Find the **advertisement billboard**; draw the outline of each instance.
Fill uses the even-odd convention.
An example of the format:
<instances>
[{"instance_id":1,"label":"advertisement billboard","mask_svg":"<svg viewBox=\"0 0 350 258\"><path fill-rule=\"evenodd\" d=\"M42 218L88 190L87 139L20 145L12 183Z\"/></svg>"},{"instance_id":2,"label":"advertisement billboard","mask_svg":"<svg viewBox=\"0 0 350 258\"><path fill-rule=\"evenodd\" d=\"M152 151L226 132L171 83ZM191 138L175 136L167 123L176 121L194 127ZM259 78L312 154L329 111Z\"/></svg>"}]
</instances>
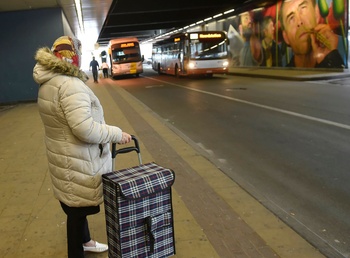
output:
<instances>
[{"instance_id":1,"label":"advertisement billboard","mask_svg":"<svg viewBox=\"0 0 350 258\"><path fill-rule=\"evenodd\" d=\"M232 58L232 66L249 67L286 67L309 68L347 68L348 62L348 42L347 38L348 28L348 6L347 0L278 0L276 4L243 12L235 16L227 25L227 29L230 42L230 50Z\"/></svg>"}]
</instances>

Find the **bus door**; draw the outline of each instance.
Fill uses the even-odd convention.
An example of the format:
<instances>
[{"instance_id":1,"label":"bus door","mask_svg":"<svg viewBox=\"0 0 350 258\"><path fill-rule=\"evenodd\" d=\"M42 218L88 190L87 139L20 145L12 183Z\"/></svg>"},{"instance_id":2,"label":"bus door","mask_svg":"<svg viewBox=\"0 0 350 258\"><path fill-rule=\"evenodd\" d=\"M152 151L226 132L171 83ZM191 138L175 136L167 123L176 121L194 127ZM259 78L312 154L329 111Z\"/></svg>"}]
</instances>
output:
<instances>
[{"instance_id":1,"label":"bus door","mask_svg":"<svg viewBox=\"0 0 350 258\"><path fill-rule=\"evenodd\" d=\"M182 40L177 47L177 51L176 51L179 67L179 68L181 71L182 74L184 70L184 51L183 49L184 43Z\"/></svg>"},{"instance_id":2,"label":"bus door","mask_svg":"<svg viewBox=\"0 0 350 258\"><path fill-rule=\"evenodd\" d=\"M190 54L189 44L189 40L186 39L184 42L183 47L183 73L187 73L187 67L189 62Z\"/></svg>"}]
</instances>

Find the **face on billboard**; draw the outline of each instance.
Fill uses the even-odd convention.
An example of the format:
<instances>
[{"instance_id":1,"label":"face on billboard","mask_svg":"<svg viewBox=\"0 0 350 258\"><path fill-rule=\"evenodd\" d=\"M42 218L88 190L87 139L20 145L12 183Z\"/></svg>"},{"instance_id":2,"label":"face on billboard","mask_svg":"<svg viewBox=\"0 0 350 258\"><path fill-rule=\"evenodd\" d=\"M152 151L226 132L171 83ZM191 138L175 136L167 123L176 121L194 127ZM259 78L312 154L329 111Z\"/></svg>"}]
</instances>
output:
<instances>
[{"instance_id":1,"label":"face on billboard","mask_svg":"<svg viewBox=\"0 0 350 258\"><path fill-rule=\"evenodd\" d=\"M274 24L272 19L269 19L269 20L265 28L263 28L264 32L264 38L268 38L272 40L274 37L275 29Z\"/></svg>"},{"instance_id":2,"label":"face on billboard","mask_svg":"<svg viewBox=\"0 0 350 258\"><path fill-rule=\"evenodd\" d=\"M346 6L347 0L277 0L276 4L244 12L238 15L233 21L232 25L236 30L237 34L233 33L230 46L233 54L233 64L239 66L266 66L295 67L320 68L342 68L348 63L347 58L348 54L348 45L346 32L348 27L346 18L348 14ZM257 38L260 42L264 52L265 59L260 62L245 62L256 48L246 49L249 42L252 47L251 38ZM271 49L271 54L265 52ZM268 59L269 65L264 61ZM273 61L271 65L271 56Z\"/></svg>"},{"instance_id":3,"label":"face on billboard","mask_svg":"<svg viewBox=\"0 0 350 258\"><path fill-rule=\"evenodd\" d=\"M251 28L252 22L251 16L250 16L249 12L244 12L246 13L241 14L241 24L243 28Z\"/></svg>"},{"instance_id":4,"label":"face on billboard","mask_svg":"<svg viewBox=\"0 0 350 258\"><path fill-rule=\"evenodd\" d=\"M284 1L281 12L282 16L283 27L284 27L283 33L283 37L286 43L291 46L295 54L306 54L310 51L311 45L311 41L310 34L314 28L317 24L318 17L317 16L316 8L312 0L291 0L287 1Z\"/></svg>"},{"instance_id":5,"label":"face on billboard","mask_svg":"<svg viewBox=\"0 0 350 258\"><path fill-rule=\"evenodd\" d=\"M251 36L252 32L252 20L251 16L249 12L245 12L240 15L240 26L239 31L240 29L240 35L244 37L243 38L247 39Z\"/></svg>"}]
</instances>

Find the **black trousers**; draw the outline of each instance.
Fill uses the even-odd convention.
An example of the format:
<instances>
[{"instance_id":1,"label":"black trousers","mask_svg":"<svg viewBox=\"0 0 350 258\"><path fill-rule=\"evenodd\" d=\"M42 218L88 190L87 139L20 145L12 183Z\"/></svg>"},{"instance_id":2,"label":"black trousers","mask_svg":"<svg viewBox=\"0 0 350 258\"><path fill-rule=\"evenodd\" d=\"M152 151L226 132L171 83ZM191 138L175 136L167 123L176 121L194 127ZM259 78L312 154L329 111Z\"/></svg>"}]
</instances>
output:
<instances>
[{"instance_id":1,"label":"black trousers","mask_svg":"<svg viewBox=\"0 0 350 258\"><path fill-rule=\"evenodd\" d=\"M94 81L95 82L99 81L98 80L98 70L92 70Z\"/></svg>"},{"instance_id":2,"label":"black trousers","mask_svg":"<svg viewBox=\"0 0 350 258\"><path fill-rule=\"evenodd\" d=\"M108 68L103 68L103 72L104 78L108 78Z\"/></svg>"},{"instance_id":3,"label":"black trousers","mask_svg":"<svg viewBox=\"0 0 350 258\"><path fill-rule=\"evenodd\" d=\"M89 242L91 239L89 230L88 226L87 215L95 214L99 212L100 208L99 206L83 207L70 207L61 202L60 203L63 210L67 216L67 234L68 254L68 258L84 258L83 244Z\"/></svg>"}]
</instances>

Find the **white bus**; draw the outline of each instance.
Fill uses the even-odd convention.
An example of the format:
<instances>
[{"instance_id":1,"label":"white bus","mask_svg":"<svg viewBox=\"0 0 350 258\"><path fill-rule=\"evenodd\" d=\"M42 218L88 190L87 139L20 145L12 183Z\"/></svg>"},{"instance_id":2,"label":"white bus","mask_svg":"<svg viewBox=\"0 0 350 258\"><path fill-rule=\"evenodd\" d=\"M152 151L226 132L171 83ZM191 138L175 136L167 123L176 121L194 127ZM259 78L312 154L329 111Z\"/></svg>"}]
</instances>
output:
<instances>
[{"instance_id":1,"label":"white bus","mask_svg":"<svg viewBox=\"0 0 350 258\"><path fill-rule=\"evenodd\" d=\"M139 41L135 38L119 38L110 40L108 47L108 51L110 62L111 74L112 78L123 75L136 75L137 78L143 71L142 59L139 45Z\"/></svg>"},{"instance_id":2,"label":"white bus","mask_svg":"<svg viewBox=\"0 0 350 258\"><path fill-rule=\"evenodd\" d=\"M167 39L157 42L153 45L152 56L152 68L160 74L164 73L177 76L196 75L206 75L210 77L214 74L225 74L228 72L229 58L229 42L225 31L201 31L199 32L191 32L178 34L174 35Z\"/></svg>"}]
</instances>

